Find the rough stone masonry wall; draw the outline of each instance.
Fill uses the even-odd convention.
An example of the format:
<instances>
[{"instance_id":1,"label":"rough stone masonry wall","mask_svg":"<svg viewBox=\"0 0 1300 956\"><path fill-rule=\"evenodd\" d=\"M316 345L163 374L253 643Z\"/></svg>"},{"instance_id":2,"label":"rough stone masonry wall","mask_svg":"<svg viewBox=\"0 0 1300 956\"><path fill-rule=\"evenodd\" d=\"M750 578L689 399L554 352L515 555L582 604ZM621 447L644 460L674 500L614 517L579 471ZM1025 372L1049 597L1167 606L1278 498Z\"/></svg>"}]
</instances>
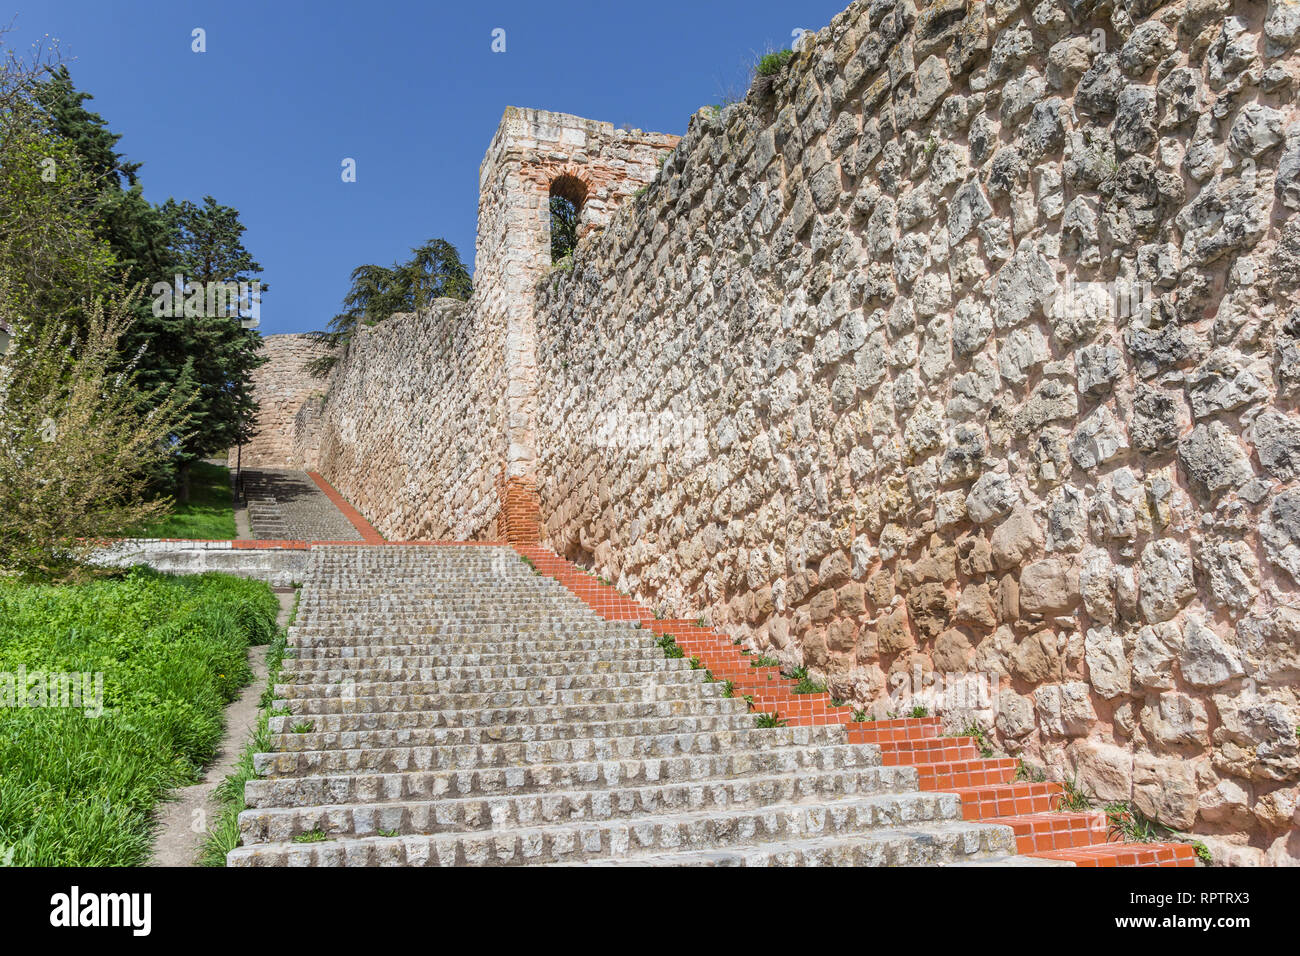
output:
<instances>
[{"instance_id":1,"label":"rough stone masonry wall","mask_svg":"<svg viewBox=\"0 0 1300 956\"><path fill-rule=\"evenodd\" d=\"M324 383L312 377L305 366L320 353L320 347L304 334L264 335L262 354L269 360L252 373L252 386L260 406L256 422L257 434L243 449L241 461L244 467L294 468L303 466L294 447L295 417L303 405L314 395L324 392ZM237 450L233 448L229 450L229 460L235 463Z\"/></svg>"},{"instance_id":2,"label":"rough stone masonry wall","mask_svg":"<svg viewBox=\"0 0 1300 956\"><path fill-rule=\"evenodd\" d=\"M396 316L359 332L331 373L327 396L314 427L318 436L320 473L386 537L406 540L495 538L498 507L496 483L506 457L505 390L503 375L503 325L482 319L463 302L441 298L426 312Z\"/></svg>"},{"instance_id":3,"label":"rough stone masonry wall","mask_svg":"<svg viewBox=\"0 0 1300 956\"><path fill-rule=\"evenodd\" d=\"M787 662L807 664L841 698L879 706L897 679L910 672L991 672L999 683L986 719L997 746L1109 800L1127 800L1162 824L1203 835L1222 861L1300 861L1300 605L1300 306L1300 128L1297 106L1299 7L1294 1L993 2L878 0L853 4L796 57L772 87L718 113L701 111L656 183L537 291L538 469L544 541L671 615L701 615Z\"/></svg>"}]
</instances>

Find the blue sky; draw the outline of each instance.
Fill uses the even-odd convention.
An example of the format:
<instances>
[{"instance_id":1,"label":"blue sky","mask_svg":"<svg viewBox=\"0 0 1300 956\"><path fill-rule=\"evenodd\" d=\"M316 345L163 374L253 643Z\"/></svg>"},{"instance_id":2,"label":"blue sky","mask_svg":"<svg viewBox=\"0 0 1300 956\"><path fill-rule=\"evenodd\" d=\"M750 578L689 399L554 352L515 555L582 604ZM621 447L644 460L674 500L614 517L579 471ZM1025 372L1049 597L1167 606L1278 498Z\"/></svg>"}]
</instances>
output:
<instances>
[{"instance_id":1,"label":"blue sky","mask_svg":"<svg viewBox=\"0 0 1300 956\"><path fill-rule=\"evenodd\" d=\"M456 245L467 264L473 257L479 164L506 105L548 109L650 130L681 134L694 110L746 85L745 66L766 49L788 47L792 30L823 28L848 0L662 0L656 3L488 0L473 2L246 2L242 0L17 0L11 45L19 50L49 34L79 87L96 97L89 105L123 136L118 148L143 165L140 175L148 199L213 197L241 211L246 245L262 265L270 289L263 299L261 328L265 334L320 329L338 310L352 267L365 262L389 264L426 239L441 236ZM341 182L343 158L356 159L357 182ZM191 52L191 30L206 30L206 53ZM506 30L506 53L491 52L492 30Z\"/></svg>"}]
</instances>

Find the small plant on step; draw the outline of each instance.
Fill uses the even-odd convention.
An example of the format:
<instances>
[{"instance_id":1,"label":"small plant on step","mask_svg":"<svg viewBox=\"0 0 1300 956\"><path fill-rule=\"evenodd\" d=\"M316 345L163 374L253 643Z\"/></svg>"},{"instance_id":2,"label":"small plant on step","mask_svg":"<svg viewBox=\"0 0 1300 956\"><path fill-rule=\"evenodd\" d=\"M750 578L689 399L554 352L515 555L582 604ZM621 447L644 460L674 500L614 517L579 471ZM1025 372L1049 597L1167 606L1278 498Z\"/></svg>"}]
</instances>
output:
<instances>
[{"instance_id":1,"label":"small plant on step","mask_svg":"<svg viewBox=\"0 0 1300 956\"><path fill-rule=\"evenodd\" d=\"M712 675L711 670L705 668L704 674L706 683L714 683L718 680Z\"/></svg>"},{"instance_id":2,"label":"small plant on step","mask_svg":"<svg viewBox=\"0 0 1300 956\"><path fill-rule=\"evenodd\" d=\"M837 708L845 706L845 701L841 699L836 697L831 697L831 706Z\"/></svg>"},{"instance_id":3,"label":"small plant on step","mask_svg":"<svg viewBox=\"0 0 1300 956\"><path fill-rule=\"evenodd\" d=\"M1115 802L1105 806L1105 812L1110 828L1110 836L1131 843L1145 843L1154 842L1158 839L1155 825L1125 802Z\"/></svg>"},{"instance_id":4,"label":"small plant on step","mask_svg":"<svg viewBox=\"0 0 1300 956\"><path fill-rule=\"evenodd\" d=\"M683 650L670 635L664 635L658 643L663 650L666 657L670 659L679 659L685 656Z\"/></svg>"},{"instance_id":5,"label":"small plant on step","mask_svg":"<svg viewBox=\"0 0 1300 956\"><path fill-rule=\"evenodd\" d=\"M752 709L754 705L754 700L753 695L747 694L742 696L746 702L748 706Z\"/></svg>"},{"instance_id":6,"label":"small plant on step","mask_svg":"<svg viewBox=\"0 0 1300 956\"><path fill-rule=\"evenodd\" d=\"M696 626L701 628L705 628L707 626L703 617L701 617L696 619Z\"/></svg>"},{"instance_id":7,"label":"small plant on step","mask_svg":"<svg viewBox=\"0 0 1300 956\"><path fill-rule=\"evenodd\" d=\"M1046 782L1046 774L1042 769L1030 764L1025 763L1023 760L1018 760L1015 778L1016 782L1028 782L1039 783Z\"/></svg>"},{"instance_id":8,"label":"small plant on step","mask_svg":"<svg viewBox=\"0 0 1300 956\"><path fill-rule=\"evenodd\" d=\"M777 728L786 726L786 721L780 717L779 713L761 713L755 715L755 725L759 728Z\"/></svg>"},{"instance_id":9,"label":"small plant on step","mask_svg":"<svg viewBox=\"0 0 1300 956\"><path fill-rule=\"evenodd\" d=\"M927 708L918 704L912 708L909 713L909 717L917 719L924 718L930 715Z\"/></svg>"},{"instance_id":10,"label":"small plant on step","mask_svg":"<svg viewBox=\"0 0 1300 956\"><path fill-rule=\"evenodd\" d=\"M764 655L760 655L751 662L751 667L779 667L781 661Z\"/></svg>"},{"instance_id":11,"label":"small plant on step","mask_svg":"<svg viewBox=\"0 0 1300 956\"><path fill-rule=\"evenodd\" d=\"M811 679L805 667L798 667L793 670L789 676L797 682L790 692L796 694L817 694L826 692L826 687Z\"/></svg>"},{"instance_id":12,"label":"small plant on step","mask_svg":"<svg viewBox=\"0 0 1300 956\"><path fill-rule=\"evenodd\" d=\"M314 723L309 721L294 723L290 731L296 734L302 734L312 732L314 728Z\"/></svg>"},{"instance_id":13,"label":"small plant on step","mask_svg":"<svg viewBox=\"0 0 1300 956\"><path fill-rule=\"evenodd\" d=\"M390 838L397 837L399 832L397 829L378 829L377 834L382 837Z\"/></svg>"},{"instance_id":14,"label":"small plant on step","mask_svg":"<svg viewBox=\"0 0 1300 956\"><path fill-rule=\"evenodd\" d=\"M689 660L689 664L692 670L696 670L701 669L702 663L698 657L691 657Z\"/></svg>"},{"instance_id":15,"label":"small plant on step","mask_svg":"<svg viewBox=\"0 0 1300 956\"><path fill-rule=\"evenodd\" d=\"M734 694L734 684L732 680L728 679L723 682L723 696L726 698L732 698Z\"/></svg>"},{"instance_id":16,"label":"small plant on step","mask_svg":"<svg viewBox=\"0 0 1300 956\"><path fill-rule=\"evenodd\" d=\"M869 715L865 709L854 709L852 716L852 720L855 722L865 722L874 721L874 717Z\"/></svg>"},{"instance_id":17,"label":"small plant on step","mask_svg":"<svg viewBox=\"0 0 1300 956\"><path fill-rule=\"evenodd\" d=\"M982 757L989 758L994 757L994 752L988 741L986 733L978 723L972 720L956 734L946 736L968 737L972 738Z\"/></svg>"},{"instance_id":18,"label":"small plant on step","mask_svg":"<svg viewBox=\"0 0 1300 956\"><path fill-rule=\"evenodd\" d=\"M307 843L324 841L329 838L323 830L317 828L293 837L293 843Z\"/></svg>"},{"instance_id":19,"label":"small plant on step","mask_svg":"<svg viewBox=\"0 0 1300 956\"><path fill-rule=\"evenodd\" d=\"M1213 866L1213 857L1211 852L1207 846L1199 840L1190 839L1186 841L1192 846L1199 861L1206 866Z\"/></svg>"},{"instance_id":20,"label":"small plant on step","mask_svg":"<svg viewBox=\"0 0 1300 956\"><path fill-rule=\"evenodd\" d=\"M1068 812L1079 812L1092 809L1093 805L1093 798L1077 784L1077 777L1070 780L1063 782L1063 791L1058 800L1057 810Z\"/></svg>"}]
</instances>

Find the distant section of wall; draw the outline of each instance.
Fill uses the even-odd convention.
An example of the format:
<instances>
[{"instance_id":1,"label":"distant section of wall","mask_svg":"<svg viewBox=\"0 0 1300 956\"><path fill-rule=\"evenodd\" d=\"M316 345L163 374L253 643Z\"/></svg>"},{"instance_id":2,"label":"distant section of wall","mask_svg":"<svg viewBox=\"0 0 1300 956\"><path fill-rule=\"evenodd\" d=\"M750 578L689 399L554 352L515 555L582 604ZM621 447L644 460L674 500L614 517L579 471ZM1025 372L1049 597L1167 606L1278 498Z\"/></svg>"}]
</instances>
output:
<instances>
[{"instance_id":1,"label":"distant section of wall","mask_svg":"<svg viewBox=\"0 0 1300 956\"><path fill-rule=\"evenodd\" d=\"M1234 17L1226 3L931 2L856 2L743 103L698 113L659 179L537 293L537 472L544 542L670 616L708 620L789 665L805 665L839 697L885 714L969 671L988 676L990 696L943 712L953 726L978 719L1000 748L1173 828L1205 834L1221 860L1300 861L1300 414L1300 143L1298 6L1279 0Z\"/></svg>"},{"instance_id":2,"label":"distant section of wall","mask_svg":"<svg viewBox=\"0 0 1300 956\"><path fill-rule=\"evenodd\" d=\"M242 450L242 466L247 467L291 468L304 467L294 447L295 419L300 409L312 395L324 393L325 383L307 373L307 363L320 354L320 348L305 334L282 334L263 337L263 353L269 360L252 373L254 393L261 407L257 419L257 434ZM230 463L235 463L237 452L233 447L229 453Z\"/></svg>"},{"instance_id":3,"label":"distant section of wall","mask_svg":"<svg viewBox=\"0 0 1300 956\"><path fill-rule=\"evenodd\" d=\"M499 506L496 483L506 456L504 325L480 319L463 301L440 299L427 312L395 316L375 326L359 329L330 375L328 395L315 422L313 413L304 413L300 422L315 435L300 438L301 445L317 444L317 470L388 539L495 539Z\"/></svg>"},{"instance_id":4,"label":"distant section of wall","mask_svg":"<svg viewBox=\"0 0 1300 956\"><path fill-rule=\"evenodd\" d=\"M289 443L296 460L316 468L388 538L537 540L535 423L536 401L533 295L537 280L551 269L549 198L553 184L561 178L567 193L580 199L580 233L585 236L602 227L620 204L653 178L678 139L561 114L508 107L482 163L474 296L469 304L443 299L425 314L396 316L358 333L332 372L325 401L300 403Z\"/></svg>"}]
</instances>

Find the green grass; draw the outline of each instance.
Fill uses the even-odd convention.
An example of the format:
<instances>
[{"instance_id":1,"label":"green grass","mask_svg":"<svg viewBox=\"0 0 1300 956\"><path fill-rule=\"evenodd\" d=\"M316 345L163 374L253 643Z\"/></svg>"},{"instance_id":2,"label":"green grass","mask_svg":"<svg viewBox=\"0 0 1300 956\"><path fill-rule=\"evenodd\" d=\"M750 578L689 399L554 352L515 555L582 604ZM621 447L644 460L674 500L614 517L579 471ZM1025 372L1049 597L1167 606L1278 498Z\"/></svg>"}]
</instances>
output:
<instances>
[{"instance_id":1,"label":"green grass","mask_svg":"<svg viewBox=\"0 0 1300 956\"><path fill-rule=\"evenodd\" d=\"M254 753L271 751L270 717L288 717L293 715L286 707L272 709L275 684L281 680L282 667L287 645L287 632L281 629L267 650L267 681L259 703L261 708L257 724L234 769L218 787L215 792L221 808L218 820L210 827L199 858L199 865L209 867L225 867L228 853L239 845L238 815L246 808L244 786L247 781L257 778L253 762ZM301 595L300 590L288 622L292 624L297 614L297 602Z\"/></svg>"},{"instance_id":2,"label":"green grass","mask_svg":"<svg viewBox=\"0 0 1300 956\"><path fill-rule=\"evenodd\" d=\"M84 866L141 865L150 859L153 809L172 788L194 782L221 740L225 707L252 678L246 658L249 643L266 643L275 635L276 598L265 584L219 574L177 577L138 568L120 576L76 585L27 585L0 580L0 671L103 673L103 713L97 717L75 708L0 707L0 857L12 849L14 866Z\"/></svg>"},{"instance_id":3,"label":"green grass","mask_svg":"<svg viewBox=\"0 0 1300 956\"><path fill-rule=\"evenodd\" d=\"M190 500L187 504L177 504L171 514L134 532L131 536L151 538L216 539L234 539L236 535L233 506L228 468L199 461L191 469Z\"/></svg>"}]
</instances>

